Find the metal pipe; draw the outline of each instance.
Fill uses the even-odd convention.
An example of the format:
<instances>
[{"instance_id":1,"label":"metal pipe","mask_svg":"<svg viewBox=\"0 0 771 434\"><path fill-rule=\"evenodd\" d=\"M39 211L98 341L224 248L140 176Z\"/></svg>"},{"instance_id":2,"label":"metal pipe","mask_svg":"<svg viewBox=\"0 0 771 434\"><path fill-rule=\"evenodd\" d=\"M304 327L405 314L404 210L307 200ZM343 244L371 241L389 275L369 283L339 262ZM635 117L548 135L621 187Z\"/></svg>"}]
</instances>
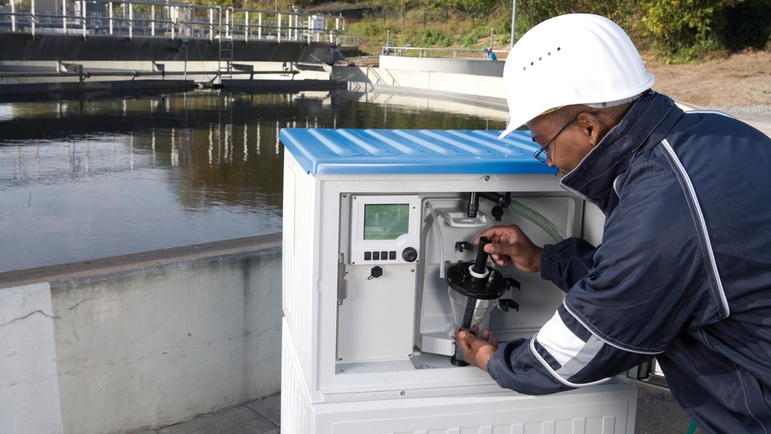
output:
<instances>
[{"instance_id":1,"label":"metal pipe","mask_svg":"<svg viewBox=\"0 0 771 434\"><path fill-rule=\"evenodd\" d=\"M158 71L139 71L128 70L124 71L96 71L92 72L84 71L82 73L78 72L0 72L0 77L5 78L40 77L64 77L71 76L76 77L83 76L84 78L95 77L125 77L129 76L138 77L142 76L183 75L208 75L217 74L217 71L168 71L164 72ZM253 74L258 75L295 75L300 73L300 71L252 71L254 72L233 70L232 75L249 75Z\"/></svg>"},{"instance_id":2,"label":"metal pipe","mask_svg":"<svg viewBox=\"0 0 771 434\"><path fill-rule=\"evenodd\" d=\"M35 5L35 0L31 0L31 30L33 38L35 37L36 27Z\"/></svg>"},{"instance_id":3,"label":"metal pipe","mask_svg":"<svg viewBox=\"0 0 771 434\"><path fill-rule=\"evenodd\" d=\"M133 18L133 4L129 2L129 39L133 39L133 23L134 25Z\"/></svg>"},{"instance_id":4,"label":"metal pipe","mask_svg":"<svg viewBox=\"0 0 771 434\"><path fill-rule=\"evenodd\" d=\"M81 16L82 34L84 39L85 39L87 34L86 17L86 4L85 0L81 0Z\"/></svg>"},{"instance_id":5,"label":"metal pipe","mask_svg":"<svg viewBox=\"0 0 771 434\"><path fill-rule=\"evenodd\" d=\"M512 24L511 26L510 45L512 49L515 43L515 34L516 12L516 0L513 0L512 11Z\"/></svg>"},{"instance_id":6,"label":"metal pipe","mask_svg":"<svg viewBox=\"0 0 771 434\"><path fill-rule=\"evenodd\" d=\"M151 36L155 36L155 5L151 5Z\"/></svg>"}]
</instances>

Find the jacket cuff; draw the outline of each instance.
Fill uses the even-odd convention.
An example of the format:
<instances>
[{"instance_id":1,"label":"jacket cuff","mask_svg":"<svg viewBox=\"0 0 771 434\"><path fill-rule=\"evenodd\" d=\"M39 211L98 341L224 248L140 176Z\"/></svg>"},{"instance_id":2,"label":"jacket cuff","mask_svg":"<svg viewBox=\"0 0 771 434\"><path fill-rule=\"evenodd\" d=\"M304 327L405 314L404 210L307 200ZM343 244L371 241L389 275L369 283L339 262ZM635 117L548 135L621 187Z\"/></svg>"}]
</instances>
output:
<instances>
[{"instance_id":1,"label":"jacket cuff","mask_svg":"<svg viewBox=\"0 0 771 434\"><path fill-rule=\"evenodd\" d=\"M555 246L554 244L548 244L543 246L541 258L541 278L548 281L552 281L553 273L553 254Z\"/></svg>"}]
</instances>

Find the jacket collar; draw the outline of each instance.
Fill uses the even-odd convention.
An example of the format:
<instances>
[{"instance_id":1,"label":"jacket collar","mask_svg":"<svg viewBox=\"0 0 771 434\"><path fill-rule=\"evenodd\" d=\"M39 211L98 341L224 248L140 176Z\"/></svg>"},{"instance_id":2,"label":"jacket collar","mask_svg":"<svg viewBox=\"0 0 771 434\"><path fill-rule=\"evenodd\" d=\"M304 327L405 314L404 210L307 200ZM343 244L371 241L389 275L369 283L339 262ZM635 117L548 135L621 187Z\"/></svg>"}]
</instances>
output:
<instances>
[{"instance_id":1,"label":"jacket collar","mask_svg":"<svg viewBox=\"0 0 771 434\"><path fill-rule=\"evenodd\" d=\"M562 187L595 204L607 215L619 201L613 187L614 181L625 172L630 162L643 146L650 143L657 143L665 137L667 133L683 113L681 109L677 108L672 100L664 95L650 91L637 101L618 125L614 127L580 163L574 170L565 175L561 181ZM651 136L661 136L657 140Z\"/></svg>"}]
</instances>

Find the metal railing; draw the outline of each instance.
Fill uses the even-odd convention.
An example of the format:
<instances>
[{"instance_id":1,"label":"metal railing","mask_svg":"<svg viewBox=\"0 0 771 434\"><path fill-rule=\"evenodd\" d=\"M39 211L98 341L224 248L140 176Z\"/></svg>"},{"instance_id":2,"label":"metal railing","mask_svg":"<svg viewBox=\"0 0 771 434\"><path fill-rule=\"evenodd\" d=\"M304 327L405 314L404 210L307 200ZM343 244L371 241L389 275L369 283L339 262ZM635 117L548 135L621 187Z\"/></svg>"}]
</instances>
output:
<instances>
[{"instance_id":1,"label":"metal railing","mask_svg":"<svg viewBox=\"0 0 771 434\"><path fill-rule=\"evenodd\" d=\"M401 47L397 47L388 44L382 47L381 54L386 55L426 57L450 57L454 59L461 58L488 58L489 54L488 50L484 49L450 48L414 47L408 45ZM493 50L496 56L505 58L509 51L507 50Z\"/></svg>"},{"instance_id":2,"label":"metal railing","mask_svg":"<svg viewBox=\"0 0 771 434\"><path fill-rule=\"evenodd\" d=\"M138 35L154 37L245 40L261 40L327 42L343 45L358 44L357 37L339 34L345 31L345 19L341 17L294 12L257 10L196 5L183 3L141 1L77 0L73 2L63 2L61 11L36 11L35 0L31 0L28 9L17 10L16 2L12 0L9 8L0 8L0 31L29 32L34 36L38 33L82 34L85 39L89 35L98 34L133 37Z\"/></svg>"}]
</instances>

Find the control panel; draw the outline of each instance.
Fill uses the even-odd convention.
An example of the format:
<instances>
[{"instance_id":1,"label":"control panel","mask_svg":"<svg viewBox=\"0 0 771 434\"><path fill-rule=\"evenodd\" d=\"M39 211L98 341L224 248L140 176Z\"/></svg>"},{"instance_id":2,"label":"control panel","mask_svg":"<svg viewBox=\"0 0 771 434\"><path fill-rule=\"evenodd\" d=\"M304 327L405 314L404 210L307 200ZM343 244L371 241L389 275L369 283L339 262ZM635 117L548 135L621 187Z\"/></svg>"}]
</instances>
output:
<instances>
[{"instance_id":1,"label":"control panel","mask_svg":"<svg viewBox=\"0 0 771 434\"><path fill-rule=\"evenodd\" d=\"M417 261L419 253L420 199L419 195L353 195L351 204L350 241L351 245L349 263L362 265L367 264L397 264L412 263Z\"/></svg>"}]
</instances>

